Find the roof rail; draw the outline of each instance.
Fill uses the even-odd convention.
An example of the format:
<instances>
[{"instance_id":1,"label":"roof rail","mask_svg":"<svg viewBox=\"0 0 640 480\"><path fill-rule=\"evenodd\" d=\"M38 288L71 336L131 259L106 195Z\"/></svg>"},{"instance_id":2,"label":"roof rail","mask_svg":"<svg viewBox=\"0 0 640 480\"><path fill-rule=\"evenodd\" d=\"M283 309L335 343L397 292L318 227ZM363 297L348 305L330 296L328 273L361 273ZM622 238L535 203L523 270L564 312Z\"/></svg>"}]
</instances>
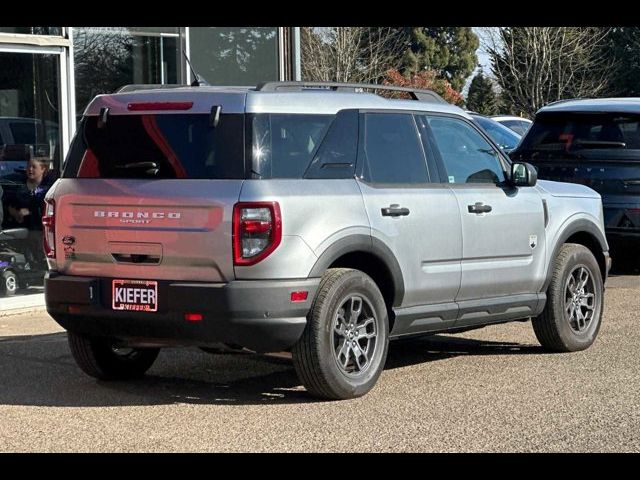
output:
<instances>
[{"instance_id":1,"label":"roof rail","mask_svg":"<svg viewBox=\"0 0 640 480\"><path fill-rule=\"evenodd\" d=\"M257 85L255 90L264 92L287 91L301 91L307 89L322 89L334 91L344 91L361 92L365 90L382 90L409 93L413 100L424 101L429 101L441 103L448 103L439 95L431 90L424 90L407 87L403 87L388 85L381 85L354 83L330 82L301 82L286 81L282 82L264 82Z\"/></svg>"}]
</instances>

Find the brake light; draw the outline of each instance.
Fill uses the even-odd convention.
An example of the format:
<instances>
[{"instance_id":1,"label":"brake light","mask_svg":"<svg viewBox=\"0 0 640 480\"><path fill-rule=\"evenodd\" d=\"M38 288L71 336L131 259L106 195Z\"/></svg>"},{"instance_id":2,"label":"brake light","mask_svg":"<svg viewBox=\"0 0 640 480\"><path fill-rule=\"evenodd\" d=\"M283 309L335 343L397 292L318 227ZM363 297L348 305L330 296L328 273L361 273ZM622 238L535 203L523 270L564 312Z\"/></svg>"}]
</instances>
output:
<instances>
[{"instance_id":1,"label":"brake light","mask_svg":"<svg viewBox=\"0 0 640 480\"><path fill-rule=\"evenodd\" d=\"M240 202L234 205L233 216L233 246L234 264L244 266L253 265L264 259L277 248L281 241L282 233L282 226L280 208L278 202Z\"/></svg>"},{"instance_id":2,"label":"brake light","mask_svg":"<svg viewBox=\"0 0 640 480\"><path fill-rule=\"evenodd\" d=\"M43 232L43 246L46 257L53 259L55 258L55 201L52 199L45 199L45 211L42 218Z\"/></svg>"},{"instance_id":3,"label":"brake light","mask_svg":"<svg viewBox=\"0 0 640 480\"><path fill-rule=\"evenodd\" d=\"M144 111L167 110L188 110L192 108L194 102L187 101L183 102L136 102L127 104L127 109L130 111Z\"/></svg>"}]
</instances>

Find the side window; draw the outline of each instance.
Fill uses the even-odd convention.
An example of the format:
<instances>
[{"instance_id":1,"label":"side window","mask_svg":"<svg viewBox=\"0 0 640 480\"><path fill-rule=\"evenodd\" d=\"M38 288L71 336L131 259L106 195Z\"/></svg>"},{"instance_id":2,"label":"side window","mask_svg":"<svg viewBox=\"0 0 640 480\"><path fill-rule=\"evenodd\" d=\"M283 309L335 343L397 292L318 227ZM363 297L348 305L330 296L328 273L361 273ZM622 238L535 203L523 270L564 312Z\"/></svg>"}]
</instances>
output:
<instances>
[{"instance_id":1,"label":"side window","mask_svg":"<svg viewBox=\"0 0 640 480\"><path fill-rule=\"evenodd\" d=\"M505 180L503 169L499 159L499 154L482 136L479 132L462 120L448 117L427 116L427 120L432 132L446 171L449 183L499 183Z\"/></svg>"},{"instance_id":2,"label":"side window","mask_svg":"<svg viewBox=\"0 0 640 480\"><path fill-rule=\"evenodd\" d=\"M395 113L366 113L361 116L361 140L360 154L362 158L364 180L374 183L428 183L428 175L425 156L412 115Z\"/></svg>"},{"instance_id":3,"label":"side window","mask_svg":"<svg viewBox=\"0 0 640 480\"><path fill-rule=\"evenodd\" d=\"M355 171L358 135L358 112L354 110L344 110L338 112L325 137L317 151L304 177L310 179L336 179L353 178Z\"/></svg>"},{"instance_id":4,"label":"side window","mask_svg":"<svg viewBox=\"0 0 640 480\"><path fill-rule=\"evenodd\" d=\"M252 135L252 164L254 172L261 178L302 178L313 156L324 137L334 117L333 115L281 114L271 114L263 113L252 115L251 125Z\"/></svg>"}]
</instances>

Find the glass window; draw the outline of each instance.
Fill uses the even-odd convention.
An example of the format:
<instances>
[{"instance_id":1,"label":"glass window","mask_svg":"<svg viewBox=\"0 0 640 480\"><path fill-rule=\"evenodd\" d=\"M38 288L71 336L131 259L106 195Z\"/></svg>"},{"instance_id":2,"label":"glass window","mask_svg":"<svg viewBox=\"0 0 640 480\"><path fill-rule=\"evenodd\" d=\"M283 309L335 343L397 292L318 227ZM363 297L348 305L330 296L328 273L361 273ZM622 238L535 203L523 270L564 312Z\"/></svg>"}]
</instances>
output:
<instances>
[{"instance_id":1,"label":"glass window","mask_svg":"<svg viewBox=\"0 0 640 480\"><path fill-rule=\"evenodd\" d=\"M607 113L561 112L563 113L544 113L537 116L535 122L523 140L517 151L521 154L525 151L530 159L549 159L570 157L585 160L602 157L604 153L607 158L622 160L637 160L640 148L640 115L629 114Z\"/></svg>"},{"instance_id":2,"label":"glass window","mask_svg":"<svg viewBox=\"0 0 640 480\"><path fill-rule=\"evenodd\" d=\"M5 52L0 52L0 181L24 174L27 160L30 156L47 157L56 172L58 167L61 142L59 128L61 107L59 101L60 58L55 54L40 54Z\"/></svg>"},{"instance_id":3,"label":"glass window","mask_svg":"<svg viewBox=\"0 0 640 480\"><path fill-rule=\"evenodd\" d=\"M345 110L338 113L306 173L304 178L329 179L350 178L354 177L357 152L358 128L358 112L354 110Z\"/></svg>"},{"instance_id":4,"label":"glass window","mask_svg":"<svg viewBox=\"0 0 640 480\"><path fill-rule=\"evenodd\" d=\"M88 104L97 94L112 93L127 84L180 84L180 63L179 36L177 27L78 27L73 30L75 80L76 88L76 113L79 118Z\"/></svg>"},{"instance_id":5,"label":"glass window","mask_svg":"<svg viewBox=\"0 0 640 480\"><path fill-rule=\"evenodd\" d=\"M62 36L62 27L0 27L0 33L30 34L37 35L43 35Z\"/></svg>"},{"instance_id":6,"label":"glass window","mask_svg":"<svg viewBox=\"0 0 640 480\"><path fill-rule=\"evenodd\" d=\"M214 179L244 178L244 122L242 114L222 114L218 125L214 128L210 126L209 115L197 114L158 114L154 115L111 115L105 124L98 121L98 117L87 117L73 142L64 176L87 178L139 178L152 179L169 178Z\"/></svg>"},{"instance_id":7,"label":"glass window","mask_svg":"<svg viewBox=\"0 0 640 480\"><path fill-rule=\"evenodd\" d=\"M191 27L189 31L190 53L190 60L196 72L211 85L255 85L260 82L278 80L278 36L276 27L248 27L240 28L210 27Z\"/></svg>"},{"instance_id":8,"label":"glass window","mask_svg":"<svg viewBox=\"0 0 640 480\"><path fill-rule=\"evenodd\" d=\"M483 137L478 131L461 119L447 117L427 116L428 124L431 129L446 171L449 183L498 183L503 182L505 178L502 166L499 160L499 153Z\"/></svg>"},{"instance_id":9,"label":"glass window","mask_svg":"<svg viewBox=\"0 0 640 480\"><path fill-rule=\"evenodd\" d=\"M375 183L426 183L428 179L426 162L413 117L409 114L367 113L362 116L363 126L363 132L361 152L363 159L363 176L364 180Z\"/></svg>"},{"instance_id":10,"label":"glass window","mask_svg":"<svg viewBox=\"0 0 640 480\"><path fill-rule=\"evenodd\" d=\"M330 115L280 114L256 114L251 116L252 144L252 157L253 173L260 178L302 178L313 156L323 139L334 116Z\"/></svg>"},{"instance_id":11,"label":"glass window","mask_svg":"<svg viewBox=\"0 0 640 480\"><path fill-rule=\"evenodd\" d=\"M513 150L518 144L521 138L519 134L494 120L477 115L471 115L474 119L485 131L492 140L501 148L506 151Z\"/></svg>"}]
</instances>

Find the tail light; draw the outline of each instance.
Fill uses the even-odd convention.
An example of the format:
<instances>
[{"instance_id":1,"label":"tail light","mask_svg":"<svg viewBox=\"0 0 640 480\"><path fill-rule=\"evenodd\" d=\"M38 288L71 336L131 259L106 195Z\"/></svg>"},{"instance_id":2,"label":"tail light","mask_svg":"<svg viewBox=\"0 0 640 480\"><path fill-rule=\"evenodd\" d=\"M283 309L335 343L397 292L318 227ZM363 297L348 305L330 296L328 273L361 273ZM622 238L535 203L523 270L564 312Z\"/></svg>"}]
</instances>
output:
<instances>
[{"instance_id":1,"label":"tail light","mask_svg":"<svg viewBox=\"0 0 640 480\"><path fill-rule=\"evenodd\" d=\"M46 257L53 259L55 258L55 203L53 199L45 199L45 211L42 218L43 232L43 246Z\"/></svg>"},{"instance_id":2,"label":"tail light","mask_svg":"<svg viewBox=\"0 0 640 480\"><path fill-rule=\"evenodd\" d=\"M233 216L233 244L234 264L242 266L253 265L264 259L277 248L281 241L282 231L280 208L278 202L241 202L234 205Z\"/></svg>"}]
</instances>

